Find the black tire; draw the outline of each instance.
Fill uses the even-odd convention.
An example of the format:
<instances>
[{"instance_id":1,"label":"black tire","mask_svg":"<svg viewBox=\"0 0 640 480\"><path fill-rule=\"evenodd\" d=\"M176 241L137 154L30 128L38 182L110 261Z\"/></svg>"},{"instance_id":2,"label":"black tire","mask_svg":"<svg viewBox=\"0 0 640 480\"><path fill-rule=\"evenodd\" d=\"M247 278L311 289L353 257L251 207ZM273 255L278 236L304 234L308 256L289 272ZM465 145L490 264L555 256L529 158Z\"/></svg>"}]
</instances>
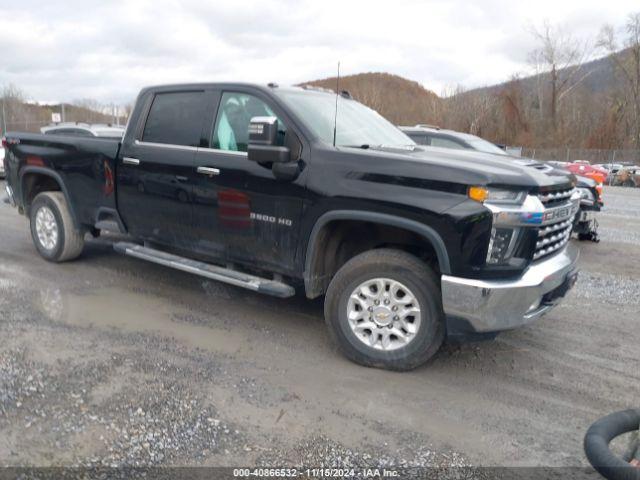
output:
<instances>
[{"instance_id":1,"label":"black tire","mask_svg":"<svg viewBox=\"0 0 640 480\"><path fill-rule=\"evenodd\" d=\"M45 259L52 262L63 262L75 259L81 254L84 246L84 233L76 228L69 210L64 196L62 192L43 192L36 196L30 208L30 223L32 238L35 246L41 256ZM36 219L38 212L44 207L48 208L53 214L58 233L55 245L48 249L39 239L36 227Z\"/></svg>"},{"instance_id":2,"label":"black tire","mask_svg":"<svg viewBox=\"0 0 640 480\"><path fill-rule=\"evenodd\" d=\"M399 250L387 249L376 249L358 255L343 265L333 278L327 290L324 307L325 319L332 337L344 355L351 360L362 365L400 371L411 370L423 364L435 354L443 343L445 332L445 321L438 278L430 267L415 256ZM385 278L397 281L406 286L417 300L422 314L422 319L414 338L406 345L393 350L382 350L371 347L358 338L349 325L348 318L348 303L350 295L362 283L375 278Z\"/></svg>"},{"instance_id":3,"label":"black tire","mask_svg":"<svg viewBox=\"0 0 640 480\"><path fill-rule=\"evenodd\" d=\"M629 465L630 458L621 458L612 453L609 447L610 442L615 438L625 433L637 430L640 423L640 409L631 409L610 414L596 421L588 430L584 439L584 448L587 458L593 467L605 478L611 480L640 480L640 470Z\"/></svg>"}]
</instances>

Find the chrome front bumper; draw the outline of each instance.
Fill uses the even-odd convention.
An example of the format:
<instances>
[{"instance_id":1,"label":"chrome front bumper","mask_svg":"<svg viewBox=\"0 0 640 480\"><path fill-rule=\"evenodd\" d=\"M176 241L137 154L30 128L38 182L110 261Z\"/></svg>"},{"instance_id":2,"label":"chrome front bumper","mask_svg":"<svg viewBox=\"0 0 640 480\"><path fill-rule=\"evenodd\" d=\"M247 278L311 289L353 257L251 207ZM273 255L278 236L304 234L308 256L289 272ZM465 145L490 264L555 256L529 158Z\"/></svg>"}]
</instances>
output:
<instances>
[{"instance_id":1,"label":"chrome front bumper","mask_svg":"<svg viewBox=\"0 0 640 480\"><path fill-rule=\"evenodd\" d=\"M465 320L473 332L482 333L512 329L529 323L539 318L555 306L566 291L572 287L576 277L579 250L570 244L558 253L544 260L529 266L521 276L514 280L476 280L443 275L441 280L444 311L447 317Z\"/></svg>"}]
</instances>

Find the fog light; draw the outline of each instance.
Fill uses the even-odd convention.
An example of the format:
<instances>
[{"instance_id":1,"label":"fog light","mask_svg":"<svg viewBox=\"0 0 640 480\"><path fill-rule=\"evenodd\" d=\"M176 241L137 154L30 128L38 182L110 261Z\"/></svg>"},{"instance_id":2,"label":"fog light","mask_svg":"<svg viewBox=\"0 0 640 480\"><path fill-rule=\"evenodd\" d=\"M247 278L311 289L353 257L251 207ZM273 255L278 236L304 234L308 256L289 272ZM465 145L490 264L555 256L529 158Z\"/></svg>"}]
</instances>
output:
<instances>
[{"instance_id":1,"label":"fog light","mask_svg":"<svg viewBox=\"0 0 640 480\"><path fill-rule=\"evenodd\" d=\"M515 233L513 229L509 228L497 228L493 227L491 233L491 237L487 254L487 258L486 260L488 264L498 264L505 263L510 258Z\"/></svg>"}]
</instances>

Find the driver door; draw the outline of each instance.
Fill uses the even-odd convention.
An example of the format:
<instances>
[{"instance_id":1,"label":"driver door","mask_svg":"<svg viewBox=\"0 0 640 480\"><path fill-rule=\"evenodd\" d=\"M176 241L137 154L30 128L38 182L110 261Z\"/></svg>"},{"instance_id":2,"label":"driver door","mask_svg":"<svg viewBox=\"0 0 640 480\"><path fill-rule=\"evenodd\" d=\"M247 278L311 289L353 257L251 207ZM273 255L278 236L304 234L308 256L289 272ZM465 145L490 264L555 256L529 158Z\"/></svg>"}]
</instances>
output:
<instances>
[{"instance_id":1,"label":"driver door","mask_svg":"<svg viewBox=\"0 0 640 480\"><path fill-rule=\"evenodd\" d=\"M200 148L196 154L195 164L198 175L194 184L193 211L199 251L207 255L223 259L228 262L242 263L284 273L293 270L300 225L300 220L305 192L303 174L293 181L278 181L269 166L264 166L248 160L247 153L249 125L251 118L258 116L278 116L274 109L259 92L241 91L221 91L214 95L217 104L211 106L214 112L208 148ZM288 135L296 135L280 120L279 134L284 145Z\"/></svg>"}]
</instances>

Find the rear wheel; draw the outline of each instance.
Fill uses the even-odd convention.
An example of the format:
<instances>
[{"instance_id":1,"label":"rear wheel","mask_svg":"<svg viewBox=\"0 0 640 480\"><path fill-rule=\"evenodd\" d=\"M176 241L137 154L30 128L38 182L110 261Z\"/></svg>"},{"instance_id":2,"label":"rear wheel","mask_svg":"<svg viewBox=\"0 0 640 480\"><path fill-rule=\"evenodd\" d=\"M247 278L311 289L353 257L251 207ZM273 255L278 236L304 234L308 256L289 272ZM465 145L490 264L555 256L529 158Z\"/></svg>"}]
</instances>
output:
<instances>
[{"instance_id":1,"label":"rear wheel","mask_svg":"<svg viewBox=\"0 0 640 480\"><path fill-rule=\"evenodd\" d=\"M444 340L445 326L440 290L435 273L420 259L403 251L388 249L379 249L363 253L350 260L337 272L328 288L325 300L325 318L333 338L345 356L357 363L367 366L398 370L409 370L423 364L436 353Z\"/></svg>"},{"instance_id":2,"label":"rear wheel","mask_svg":"<svg viewBox=\"0 0 640 480\"><path fill-rule=\"evenodd\" d=\"M64 196L61 192L43 192L36 196L30 208L30 223L32 238L35 246L42 257L49 261L56 262L62 262L75 259L81 254L84 246L84 233L75 227Z\"/></svg>"}]
</instances>

